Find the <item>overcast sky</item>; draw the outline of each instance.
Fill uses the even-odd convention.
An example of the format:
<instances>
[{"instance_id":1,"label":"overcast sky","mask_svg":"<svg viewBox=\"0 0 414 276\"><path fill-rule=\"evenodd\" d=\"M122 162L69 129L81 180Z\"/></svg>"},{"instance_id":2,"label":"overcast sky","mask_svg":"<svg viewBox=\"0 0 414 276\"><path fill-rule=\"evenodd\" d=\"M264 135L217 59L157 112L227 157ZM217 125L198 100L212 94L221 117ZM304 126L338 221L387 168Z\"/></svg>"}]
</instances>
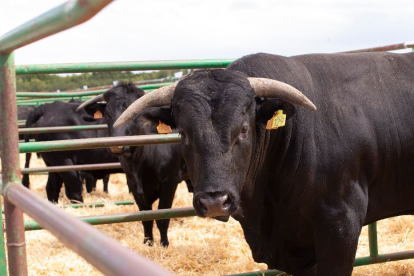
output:
<instances>
[{"instance_id":1,"label":"overcast sky","mask_svg":"<svg viewBox=\"0 0 414 276\"><path fill-rule=\"evenodd\" d=\"M265 52L289 56L310 53L327 53L400 43L414 40L414 1L382 0L325 0L300 1L284 0L213 0L205 1L183 0L116 0L86 23L17 50L15 56L16 64L69 63L86 62L191 59L218 58L238 58L250 53ZM0 0L0 35L41 14L66 1L54 0Z\"/></svg>"}]
</instances>

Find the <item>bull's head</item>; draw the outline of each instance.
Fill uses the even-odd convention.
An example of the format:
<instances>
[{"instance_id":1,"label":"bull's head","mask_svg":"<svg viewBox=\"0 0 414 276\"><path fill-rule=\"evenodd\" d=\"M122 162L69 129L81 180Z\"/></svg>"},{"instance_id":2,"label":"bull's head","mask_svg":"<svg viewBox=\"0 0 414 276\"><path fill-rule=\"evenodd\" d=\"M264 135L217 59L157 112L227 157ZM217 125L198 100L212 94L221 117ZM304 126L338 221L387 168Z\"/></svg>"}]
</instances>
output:
<instances>
[{"instance_id":1,"label":"bull's head","mask_svg":"<svg viewBox=\"0 0 414 276\"><path fill-rule=\"evenodd\" d=\"M256 78L249 78L241 72L222 69L214 70L199 70L186 77L175 85L161 88L144 96L130 106L119 118L115 123L114 128L120 127L138 115L141 116L151 110L154 119L152 123L157 124L159 120L177 129L181 135L181 145L184 158L187 165L190 178L195 188L193 204L198 215L204 217L214 217L221 220L227 220L229 216L235 213L240 205L240 195L248 173L251 159L255 149L256 132L258 128L263 127L277 109L283 109L288 116L294 113L294 103L316 111L312 102L298 90L288 84L270 79ZM154 112L151 107L168 106L160 110L158 116L154 116Z\"/></svg>"},{"instance_id":2,"label":"bull's head","mask_svg":"<svg viewBox=\"0 0 414 276\"><path fill-rule=\"evenodd\" d=\"M108 132L111 137L120 136L126 136L144 134L150 134L148 133L142 133L145 128L136 129L135 122L130 122L117 129L113 129L113 124L124 111L134 102L145 94L145 93L142 89L138 88L132 83L122 83L121 83L103 94L96 96L81 104L77 109L78 110L82 109L99 102L107 102L101 105L105 105L104 114L108 127ZM131 154L129 146L115 146L110 148L110 151L115 155L122 156L129 158Z\"/></svg>"}]
</instances>

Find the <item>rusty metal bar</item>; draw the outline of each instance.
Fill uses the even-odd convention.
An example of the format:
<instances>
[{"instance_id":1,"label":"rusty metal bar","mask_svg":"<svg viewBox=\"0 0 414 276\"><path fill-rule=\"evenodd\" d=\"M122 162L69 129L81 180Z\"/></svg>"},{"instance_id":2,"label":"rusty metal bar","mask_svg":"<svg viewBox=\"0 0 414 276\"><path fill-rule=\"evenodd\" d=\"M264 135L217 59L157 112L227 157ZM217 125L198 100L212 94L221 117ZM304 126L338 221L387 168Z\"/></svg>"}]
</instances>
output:
<instances>
[{"instance_id":1,"label":"rusty metal bar","mask_svg":"<svg viewBox=\"0 0 414 276\"><path fill-rule=\"evenodd\" d=\"M0 143L2 163L2 179L1 192L14 182L20 182L20 171L18 145L18 128L16 123L17 117L17 109L15 96L16 78L15 80L14 52L7 54L0 54ZM25 242L25 237L23 219L23 213L17 208L6 198L4 198L5 219L7 240L8 266L10 275L27 275L26 249ZM1 268L2 272L5 269Z\"/></svg>"},{"instance_id":2,"label":"rusty metal bar","mask_svg":"<svg viewBox=\"0 0 414 276\"><path fill-rule=\"evenodd\" d=\"M165 134L160 135L151 135L131 136L109 137L83 139L63 140L40 142L32 142L19 144L20 153L35 152L48 152L53 151L76 150L83 149L102 148L114 146L127 146L125 145L134 146L152 145L163 144L171 144L180 143L181 139L179 134Z\"/></svg>"},{"instance_id":3,"label":"rusty metal bar","mask_svg":"<svg viewBox=\"0 0 414 276\"><path fill-rule=\"evenodd\" d=\"M41 168L22 168L21 171L22 174L29 174L43 172L57 172L78 171L98 170L111 169L116 169L121 168L121 164L119 163L114 162L114 163L92 164L83 165L53 166Z\"/></svg>"},{"instance_id":4,"label":"rusty metal bar","mask_svg":"<svg viewBox=\"0 0 414 276\"><path fill-rule=\"evenodd\" d=\"M13 204L22 210L39 223L43 227L52 233L68 247L77 253L94 266L106 275L173 275L144 257L133 252L129 249L121 245L90 225L71 216L44 199L24 187L20 184L9 184L4 191L4 196Z\"/></svg>"},{"instance_id":5,"label":"rusty metal bar","mask_svg":"<svg viewBox=\"0 0 414 276\"><path fill-rule=\"evenodd\" d=\"M384 46L375 47L357 50L348 51L342 52L340 53L354 53L371 52L375 52L390 51L403 49L410 48L414 48L414 42L412 41L410 42L402 43Z\"/></svg>"},{"instance_id":6,"label":"rusty metal bar","mask_svg":"<svg viewBox=\"0 0 414 276\"><path fill-rule=\"evenodd\" d=\"M196 213L193 207L184 207L186 208L165 209L148 211L132 212L128 212L115 214L96 216L91 216L77 217L78 219L88 223L92 225L97 225L117 223L121 223L152 220L168 219L182 217L186 217L195 216ZM39 230L44 229L35 221L25 221L25 230L28 231L35 230Z\"/></svg>"},{"instance_id":7,"label":"rusty metal bar","mask_svg":"<svg viewBox=\"0 0 414 276\"><path fill-rule=\"evenodd\" d=\"M50 133L71 132L87 131L96 130L107 130L107 127L108 128L106 124L101 124L97 125L89 125L67 126L46 127L24 128L18 129L18 133L21 134L29 134Z\"/></svg>"},{"instance_id":8,"label":"rusty metal bar","mask_svg":"<svg viewBox=\"0 0 414 276\"><path fill-rule=\"evenodd\" d=\"M80 24L90 19L111 2L113 0L78 0L76 1L68 1L45 13L12 30L0 37L0 53L9 53L14 50L59 32Z\"/></svg>"}]
</instances>

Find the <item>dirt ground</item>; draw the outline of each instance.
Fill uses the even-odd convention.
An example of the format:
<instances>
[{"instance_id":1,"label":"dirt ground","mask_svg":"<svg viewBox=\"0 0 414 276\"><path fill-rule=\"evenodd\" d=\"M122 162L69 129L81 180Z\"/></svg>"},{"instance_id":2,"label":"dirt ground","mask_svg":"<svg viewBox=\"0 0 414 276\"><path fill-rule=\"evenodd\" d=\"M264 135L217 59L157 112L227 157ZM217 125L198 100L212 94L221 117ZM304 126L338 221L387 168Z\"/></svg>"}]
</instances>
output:
<instances>
[{"instance_id":1,"label":"dirt ground","mask_svg":"<svg viewBox=\"0 0 414 276\"><path fill-rule=\"evenodd\" d=\"M242 230L238 222L232 219L226 223L221 222L211 219L204 219L196 217L171 219L169 231L170 246L166 248L159 247L159 232L154 225L155 244L152 248L143 244L143 230L140 222L126 223L96 226L100 230L120 243L156 262L165 268L179 275L219 275L232 274L267 269L267 265L255 263L252 258L250 250L244 239ZM45 230L26 232L29 275L103 275L70 250ZM109 186L109 194L105 194L102 190L102 181L98 181L97 190L90 194L84 193L85 202L107 202L106 207L100 208L64 209L69 213L76 216L96 215L137 211L137 206L115 206L109 202L134 199L128 192L124 175L111 175ZM379 254L414 249L414 216L403 216L380 221L378 225ZM353 275L414 275L414 259L355 268ZM181 182L176 195L173 207L187 207L192 205L192 195L188 193L185 184ZM47 176L43 175L34 175L30 177L32 191L46 198L45 187ZM368 256L369 252L368 244L367 227L364 227L359 241L357 256ZM44 167L43 160L32 157L31 167ZM69 204L62 189L60 200L60 204ZM21 165L25 157L21 154ZM24 219L30 220L28 216Z\"/></svg>"}]
</instances>

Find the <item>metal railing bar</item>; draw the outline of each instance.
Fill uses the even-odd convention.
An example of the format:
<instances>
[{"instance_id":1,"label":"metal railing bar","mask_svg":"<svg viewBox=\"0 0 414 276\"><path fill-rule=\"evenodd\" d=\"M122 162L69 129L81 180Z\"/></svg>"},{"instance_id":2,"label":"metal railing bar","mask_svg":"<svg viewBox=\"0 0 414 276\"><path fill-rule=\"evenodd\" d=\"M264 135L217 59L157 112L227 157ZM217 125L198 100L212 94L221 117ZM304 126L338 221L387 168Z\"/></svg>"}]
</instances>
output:
<instances>
[{"instance_id":1,"label":"metal railing bar","mask_svg":"<svg viewBox=\"0 0 414 276\"><path fill-rule=\"evenodd\" d=\"M4 196L14 205L26 213L65 244L68 247L77 253L94 266L106 275L170 275L172 274L142 256L121 245L90 225L76 218L71 216L44 199L22 186L21 184L15 183L7 186L4 192Z\"/></svg>"},{"instance_id":2,"label":"metal railing bar","mask_svg":"<svg viewBox=\"0 0 414 276\"><path fill-rule=\"evenodd\" d=\"M49 36L78 25L90 19L111 2L113 1L111 0L79 1L68 1L45 13L12 30L0 37L0 53L5 54L12 52L14 50Z\"/></svg>"},{"instance_id":3,"label":"metal railing bar","mask_svg":"<svg viewBox=\"0 0 414 276\"><path fill-rule=\"evenodd\" d=\"M86 125L70 126L66 126L44 127L24 128L20 128L18 131L19 134L32 134L47 133L51 133L72 132L86 131L99 130L107 130L108 126L105 124L100 124L96 125Z\"/></svg>"},{"instance_id":4,"label":"metal railing bar","mask_svg":"<svg viewBox=\"0 0 414 276\"><path fill-rule=\"evenodd\" d=\"M161 134L159 135L151 135L129 136L107 137L83 139L63 140L59 140L43 142L32 142L19 144L20 153L35 152L43 152L58 151L103 148L114 146L142 146L146 145L169 144L181 143L181 136L178 134Z\"/></svg>"},{"instance_id":5,"label":"metal railing bar","mask_svg":"<svg viewBox=\"0 0 414 276\"><path fill-rule=\"evenodd\" d=\"M114 214L97 216L76 217L80 220L88 223L92 225L97 225L117 223L122 223L142 221L166 219L188 217L194 216L196 215L195 211L193 207L183 207L185 208L165 209L149 211L130 212ZM39 230L43 229L40 224L35 221L25 221L25 231Z\"/></svg>"},{"instance_id":6,"label":"metal railing bar","mask_svg":"<svg viewBox=\"0 0 414 276\"><path fill-rule=\"evenodd\" d=\"M53 166L41 168L22 168L21 171L22 174L30 174L42 172L57 172L78 171L98 170L111 169L116 169L121 168L121 164L116 162L112 163L92 164L83 165L79 165L57 166Z\"/></svg>"},{"instance_id":7,"label":"metal railing bar","mask_svg":"<svg viewBox=\"0 0 414 276\"><path fill-rule=\"evenodd\" d=\"M223 68L236 59L200 59L198 60L173 60L151 61L140 61L118 62L103 62L81 63L53 64L22 65L16 66L16 75L29 74L47 74L70 73L98 72L115 71L134 71L157 70L186 69L213 68Z\"/></svg>"}]
</instances>

